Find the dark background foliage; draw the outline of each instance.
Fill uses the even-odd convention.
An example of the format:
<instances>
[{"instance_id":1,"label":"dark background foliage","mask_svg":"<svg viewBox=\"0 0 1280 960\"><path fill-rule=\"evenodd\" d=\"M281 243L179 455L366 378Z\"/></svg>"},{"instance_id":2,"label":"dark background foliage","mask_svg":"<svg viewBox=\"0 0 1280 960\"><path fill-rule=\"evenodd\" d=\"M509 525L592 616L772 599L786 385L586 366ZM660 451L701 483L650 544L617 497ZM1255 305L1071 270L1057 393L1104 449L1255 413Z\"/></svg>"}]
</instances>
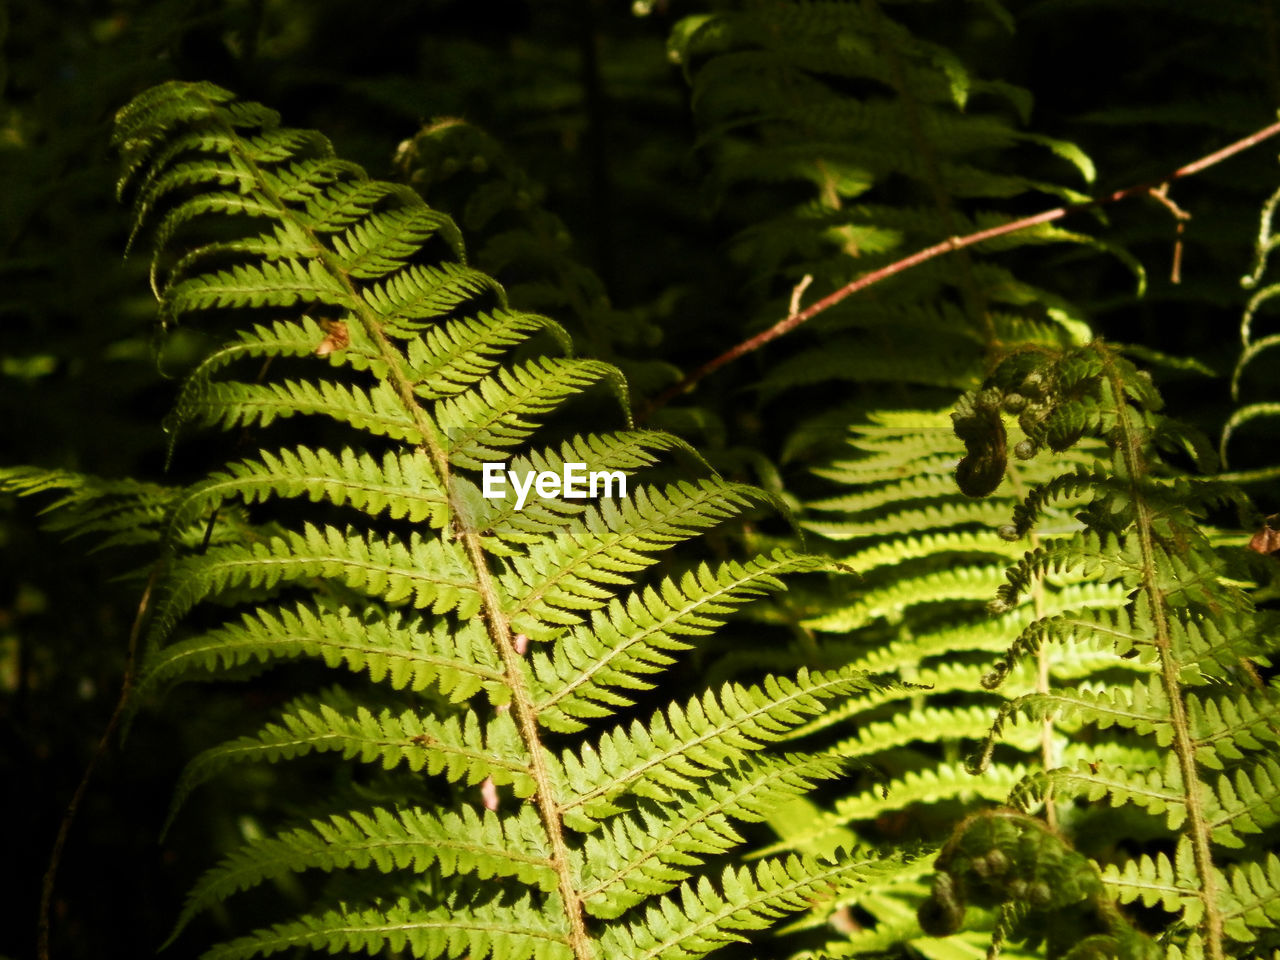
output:
<instances>
[{"instance_id":1,"label":"dark background foliage","mask_svg":"<svg viewBox=\"0 0 1280 960\"><path fill-rule=\"evenodd\" d=\"M543 204L566 221L578 255L602 277L615 306L641 316L652 332L619 348L627 361L659 360L689 369L765 324L784 287L749 276L730 255L730 237L767 214L768 196L710 199L683 77L665 56L665 38L675 19L715 4L669 0L630 4L605 0L502 0L373 4L318 0L77 0L56 4L28 0L3 7L0 120L0 459L158 481L185 479L183 447L166 477L162 421L176 384L158 374L152 341L153 305L141 259L121 262L128 219L112 198L115 173L107 142L112 113L140 89L166 78L208 79L279 109L289 125L318 128L374 176L392 176L396 145L434 118L461 117L491 132L544 191ZM1210 4L1121 0L1011 2L1018 29L1010 35L975 3L941 2L893 8L916 31L952 48L973 71L1033 90L1035 130L1076 142L1096 161L1100 192L1148 179L1272 121L1280 95L1273 3ZM27 505L0 499L0 815L8 829L0 862L9 882L0 956L32 956L39 883L59 819L116 700L144 557L99 559L85 539L58 544L39 531ZM259 710L283 692L256 685L237 689L188 688L134 725L125 749L108 752L71 836L54 909L56 954L64 958L147 955L162 941L189 882L248 825L226 811L252 811L297 789L309 770L258 770L205 789L163 844L156 833L181 762L243 712ZM1076 223L1130 249L1148 267L1149 291L1138 299L1131 274L1110 257L1034 246L1010 255L1042 285L1086 306L1103 335L1197 358L1220 373L1229 371L1239 350L1240 278L1249 265L1258 207L1276 183L1275 149L1267 145L1177 186L1174 196L1189 212L1180 285L1169 281L1175 222L1152 201L1132 201ZM783 342L720 372L664 423L722 451L745 448L774 463L794 410L772 407L747 389L788 349ZM1215 434L1231 405L1220 378L1164 383L1176 412ZM162 368L175 371L208 346L197 331L167 346ZM1269 461L1257 432L1233 446L1234 467ZM462 216L445 185L428 200ZM1265 396L1268 373L1259 369L1245 388ZM723 457L758 483L759 464ZM838 403L837 387L805 402ZM1026 175L1049 161L1028 151Z\"/></svg>"}]
</instances>

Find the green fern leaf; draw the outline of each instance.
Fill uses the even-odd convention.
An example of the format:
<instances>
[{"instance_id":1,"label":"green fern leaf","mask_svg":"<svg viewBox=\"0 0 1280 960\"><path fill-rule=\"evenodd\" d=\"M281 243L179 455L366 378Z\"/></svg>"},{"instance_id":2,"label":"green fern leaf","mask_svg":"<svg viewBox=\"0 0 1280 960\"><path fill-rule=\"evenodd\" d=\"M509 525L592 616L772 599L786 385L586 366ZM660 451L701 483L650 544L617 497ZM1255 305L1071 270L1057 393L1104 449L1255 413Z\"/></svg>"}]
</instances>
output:
<instances>
[{"instance_id":1,"label":"green fern leaf","mask_svg":"<svg viewBox=\"0 0 1280 960\"><path fill-rule=\"evenodd\" d=\"M769 676L754 685L728 684L637 720L629 697L750 600L782 588L782 575L831 569L827 561L784 552L648 573L681 545L768 500L760 491L714 477L645 484L636 474L685 444L664 434L633 430L574 436L544 448L531 441L569 400L602 386L613 390L627 425L627 386L615 368L596 360L541 354L542 346L569 352L563 329L549 319L509 309L501 286L464 262L457 227L406 188L370 180L316 134L281 129L277 115L208 84L167 83L121 110L116 128L138 225L155 223L153 282L166 323L217 318L240 328L191 373L169 425L175 437L185 424L288 433L305 418L315 440L267 445L166 496L156 533L164 551L147 613L143 667L131 706L183 680L304 658L342 675L342 684L292 698L273 721L204 751L191 762L176 790L175 813L192 790L230 768L324 754L359 766L359 804L318 797L304 822L252 839L199 882L178 926L234 895L306 871L360 875L360 892L209 950L205 957L252 957L292 949L526 960L597 960L625 944L652 956L700 956L898 858L847 854L823 862L795 857L721 873L717 890L706 866L743 842L738 829L843 770L838 757L765 752L833 702L890 694L897 682L856 669ZM490 497L487 463L507 458L506 470L554 472L589 463L626 484L580 503L571 496ZM188 532L206 526L224 531L206 544ZM248 511L256 523L234 526L219 518ZM209 220L227 218L210 240L199 235ZM251 360L265 361L252 381L241 374Z\"/></svg>"}]
</instances>

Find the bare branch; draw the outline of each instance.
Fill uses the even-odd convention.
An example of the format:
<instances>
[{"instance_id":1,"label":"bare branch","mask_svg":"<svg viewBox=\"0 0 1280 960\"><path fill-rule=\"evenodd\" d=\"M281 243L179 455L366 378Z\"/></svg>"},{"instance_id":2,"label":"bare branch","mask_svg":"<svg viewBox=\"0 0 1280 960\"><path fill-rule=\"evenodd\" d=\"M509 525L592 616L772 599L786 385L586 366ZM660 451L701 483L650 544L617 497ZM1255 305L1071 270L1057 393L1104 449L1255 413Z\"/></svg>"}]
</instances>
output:
<instances>
[{"instance_id":1,"label":"bare branch","mask_svg":"<svg viewBox=\"0 0 1280 960\"><path fill-rule=\"evenodd\" d=\"M1079 203L1057 207L1025 218L965 235L952 237L856 279L800 311L792 313L769 328L738 344L689 373L681 381L658 396L640 415L643 420L678 396L690 391L704 378L729 363L780 337L854 294L886 279L940 256L1002 236L1062 219L1075 213L1142 195L1151 195L1168 202L1167 189L1169 183L1198 173L1280 133L1280 121L1181 167L1159 178L1119 190L1107 195Z\"/></svg>"}]
</instances>

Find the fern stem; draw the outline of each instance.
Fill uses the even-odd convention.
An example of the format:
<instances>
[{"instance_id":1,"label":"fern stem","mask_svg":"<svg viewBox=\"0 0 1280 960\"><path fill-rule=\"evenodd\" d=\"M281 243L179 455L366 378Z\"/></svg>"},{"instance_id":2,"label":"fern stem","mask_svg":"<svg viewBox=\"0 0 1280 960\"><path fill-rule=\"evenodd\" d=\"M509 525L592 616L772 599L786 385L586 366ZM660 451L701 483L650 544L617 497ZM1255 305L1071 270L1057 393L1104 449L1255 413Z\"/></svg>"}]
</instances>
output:
<instances>
[{"instance_id":1,"label":"fern stem","mask_svg":"<svg viewBox=\"0 0 1280 960\"><path fill-rule=\"evenodd\" d=\"M517 652L508 622L502 611L499 596L488 568L479 537L473 530L466 530L463 539L476 572L477 584L491 632L504 665L507 685L511 693L515 717L530 754L530 772L535 784L535 801L552 850L551 863L557 877L562 903L569 925L569 943L577 960L594 960L594 951L586 928L582 894L575 883L560 810L556 803L551 777L545 760L532 697L524 682L521 655Z\"/></svg>"},{"instance_id":2,"label":"fern stem","mask_svg":"<svg viewBox=\"0 0 1280 960\"><path fill-rule=\"evenodd\" d=\"M1065 205L1004 224L960 236L951 237L854 280L799 312L789 315L765 330L741 342L699 367L654 399L636 419L643 421L677 397L692 390L700 381L729 363L788 333L814 317L870 286L936 258L995 238L1059 220L1075 213L1138 196L1143 196L1172 181L1194 175L1266 140L1280 133L1279 121L1158 178L1115 191L1110 194L1078 203Z\"/></svg>"},{"instance_id":3,"label":"fern stem","mask_svg":"<svg viewBox=\"0 0 1280 960\"><path fill-rule=\"evenodd\" d=\"M1036 681L1036 692L1047 696L1051 691L1051 658L1047 644L1041 644L1036 653L1037 676ZM1041 763L1046 772L1054 768L1053 736L1054 732L1054 713L1045 714L1041 729ZM1046 616L1044 575L1037 574L1032 581L1030 593L1035 621L1042 621ZM1012 489L1019 502L1023 501L1028 493L1021 481L1021 477L1012 460L1005 469ZM1058 820L1051 785L1044 796L1046 824L1057 830ZM1032 553L1040 548L1044 542L1033 526L1028 532L1028 539Z\"/></svg>"},{"instance_id":4,"label":"fern stem","mask_svg":"<svg viewBox=\"0 0 1280 960\"><path fill-rule=\"evenodd\" d=\"M1054 730L1054 714L1048 713L1042 721L1041 738L1041 750L1042 764L1046 772L1054 768L1053 744ZM1037 692L1046 695L1051 691L1050 676L1050 667L1051 661L1047 645L1042 645L1037 654ZM1045 821L1052 828L1057 829L1056 806L1051 786L1045 796ZM1037 621L1043 618L1043 578L1037 577L1032 592Z\"/></svg>"},{"instance_id":5,"label":"fern stem","mask_svg":"<svg viewBox=\"0 0 1280 960\"><path fill-rule=\"evenodd\" d=\"M1188 829L1197 871L1201 881L1200 897L1204 908L1207 957L1211 960L1223 960L1223 919L1217 903L1216 879L1210 844L1210 827L1204 813L1192 737L1187 717L1163 594L1157 582L1155 540L1153 521L1148 503L1139 481L1146 469L1139 438L1132 423L1123 383L1109 347L1095 344L1103 365L1105 380L1115 412L1119 445L1129 482L1128 494L1134 506L1136 531L1141 552L1141 587L1150 605L1163 685L1169 703L1174 748L1183 781L1183 800L1186 806Z\"/></svg>"},{"instance_id":6,"label":"fern stem","mask_svg":"<svg viewBox=\"0 0 1280 960\"><path fill-rule=\"evenodd\" d=\"M551 859L569 928L569 944L576 960L594 960L594 953L586 926L581 894L576 887L560 812L555 802L551 777L545 761L532 697L524 684L521 661L477 532L459 521L467 516L465 512L453 510L455 528L459 531L471 562L486 621L504 666L504 681L511 692L513 711L530 756L529 772L535 783L535 798L552 853ZM433 426L414 396L411 383L402 366L403 358L371 315L360 317L388 364L388 375L405 407L423 438L426 450L447 491L449 486L450 467L446 451L440 446ZM332 267L353 290L354 286L344 272Z\"/></svg>"},{"instance_id":7,"label":"fern stem","mask_svg":"<svg viewBox=\"0 0 1280 960\"><path fill-rule=\"evenodd\" d=\"M453 510L454 526L463 539L472 566L486 621L504 666L505 681L511 692L514 712L531 759L529 771L535 783L535 798L552 853L551 862L555 871L569 929L569 944L576 960L594 960L594 952L586 928L581 896L575 885L560 812L555 803L551 777L543 754L532 698L525 687L518 654L477 533L459 521L467 516L465 511ZM399 349L388 339L374 311L365 301L351 277L315 231L304 223L296 222L299 229L307 233L319 251L319 259L329 273L345 287L354 306L352 311L373 341L387 365L387 375L422 441L419 449L429 457L445 490L450 490L450 462L428 415L417 401ZM240 150L240 159L253 171L259 190L283 211L289 208L270 186L252 158ZM232 130L226 129L230 140L239 145Z\"/></svg>"},{"instance_id":8,"label":"fern stem","mask_svg":"<svg viewBox=\"0 0 1280 960\"><path fill-rule=\"evenodd\" d=\"M529 771L535 786L534 798L552 851L552 860L570 933L570 945L576 960L595 960L582 903L582 896L575 883L563 825L543 751L534 704L521 672L521 657L514 639L476 531L458 521L466 512L453 511L454 524L461 533L475 576L476 588L494 644L498 650L517 723L530 755ZM361 317L388 365L388 376L425 442L426 451L447 490L449 476L449 457L436 439L434 427L413 395L412 385L402 366L403 358L387 337L371 314ZM332 267L354 291L355 286L344 272Z\"/></svg>"},{"instance_id":9,"label":"fern stem","mask_svg":"<svg viewBox=\"0 0 1280 960\"><path fill-rule=\"evenodd\" d=\"M532 697L524 684L521 661L477 532L459 521L467 513L453 510L455 527L460 533L472 566L485 617L504 666L504 681L511 692L513 711L530 756L529 772L535 783L535 798L552 853L551 859L569 928L569 944L576 960L594 960L594 953L586 926L581 893L576 887L560 812L555 802L551 777L545 761ZM423 437L426 452L448 490L450 467L446 451L440 446L432 424L414 397L411 383L402 366L403 358L371 314L360 317L388 364L388 375L406 409ZM354 286L344 272L331 266L353 290Z\"/></svg>"},{"instance_id":10,"label":"fern stem","mask_svg":"<svg viewBox=\"0 0 1280 960\"><path fill-rule=\"evenodd\" d=\"M1280 477L1280 466L1272 466L1252 470L1225 472L1218 474L1216 479L1226 483L1241 484L1269 481Z\"/></svg>"}]
</instances>

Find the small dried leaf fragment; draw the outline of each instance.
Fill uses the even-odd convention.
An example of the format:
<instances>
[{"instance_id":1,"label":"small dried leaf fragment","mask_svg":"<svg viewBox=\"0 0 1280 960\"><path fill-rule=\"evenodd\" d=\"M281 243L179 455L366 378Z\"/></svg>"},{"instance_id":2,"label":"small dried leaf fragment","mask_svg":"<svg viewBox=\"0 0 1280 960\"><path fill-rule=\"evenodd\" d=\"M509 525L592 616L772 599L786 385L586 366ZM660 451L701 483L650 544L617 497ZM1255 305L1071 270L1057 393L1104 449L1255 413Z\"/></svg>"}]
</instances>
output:
<instances>
[{"instance_id":1,"label":"small dried leaf fragment","mask_svg":"<svg viewBox=\"0 0 1280 960\"><path fill-rule=\"evenodd\" d=\"M1261 529L1254 533L1248 544L1248 549L1264 555L1276 554L1280 549L1280 514L1268 516Z\"/></svg>"},{"instance_id":2,"label":"small dried leaf fragment","mask_svg":"<svg viewBox=\"0 0 1280 960\"><path fill-rule=\"evenodd\" d=\"M349 344L349 334L345 322L336 320L320 319L318 323L327 335L315 348L314 354L319 357L324 357L337 350L345 349Z\"/></svg>"}]
</instances>

